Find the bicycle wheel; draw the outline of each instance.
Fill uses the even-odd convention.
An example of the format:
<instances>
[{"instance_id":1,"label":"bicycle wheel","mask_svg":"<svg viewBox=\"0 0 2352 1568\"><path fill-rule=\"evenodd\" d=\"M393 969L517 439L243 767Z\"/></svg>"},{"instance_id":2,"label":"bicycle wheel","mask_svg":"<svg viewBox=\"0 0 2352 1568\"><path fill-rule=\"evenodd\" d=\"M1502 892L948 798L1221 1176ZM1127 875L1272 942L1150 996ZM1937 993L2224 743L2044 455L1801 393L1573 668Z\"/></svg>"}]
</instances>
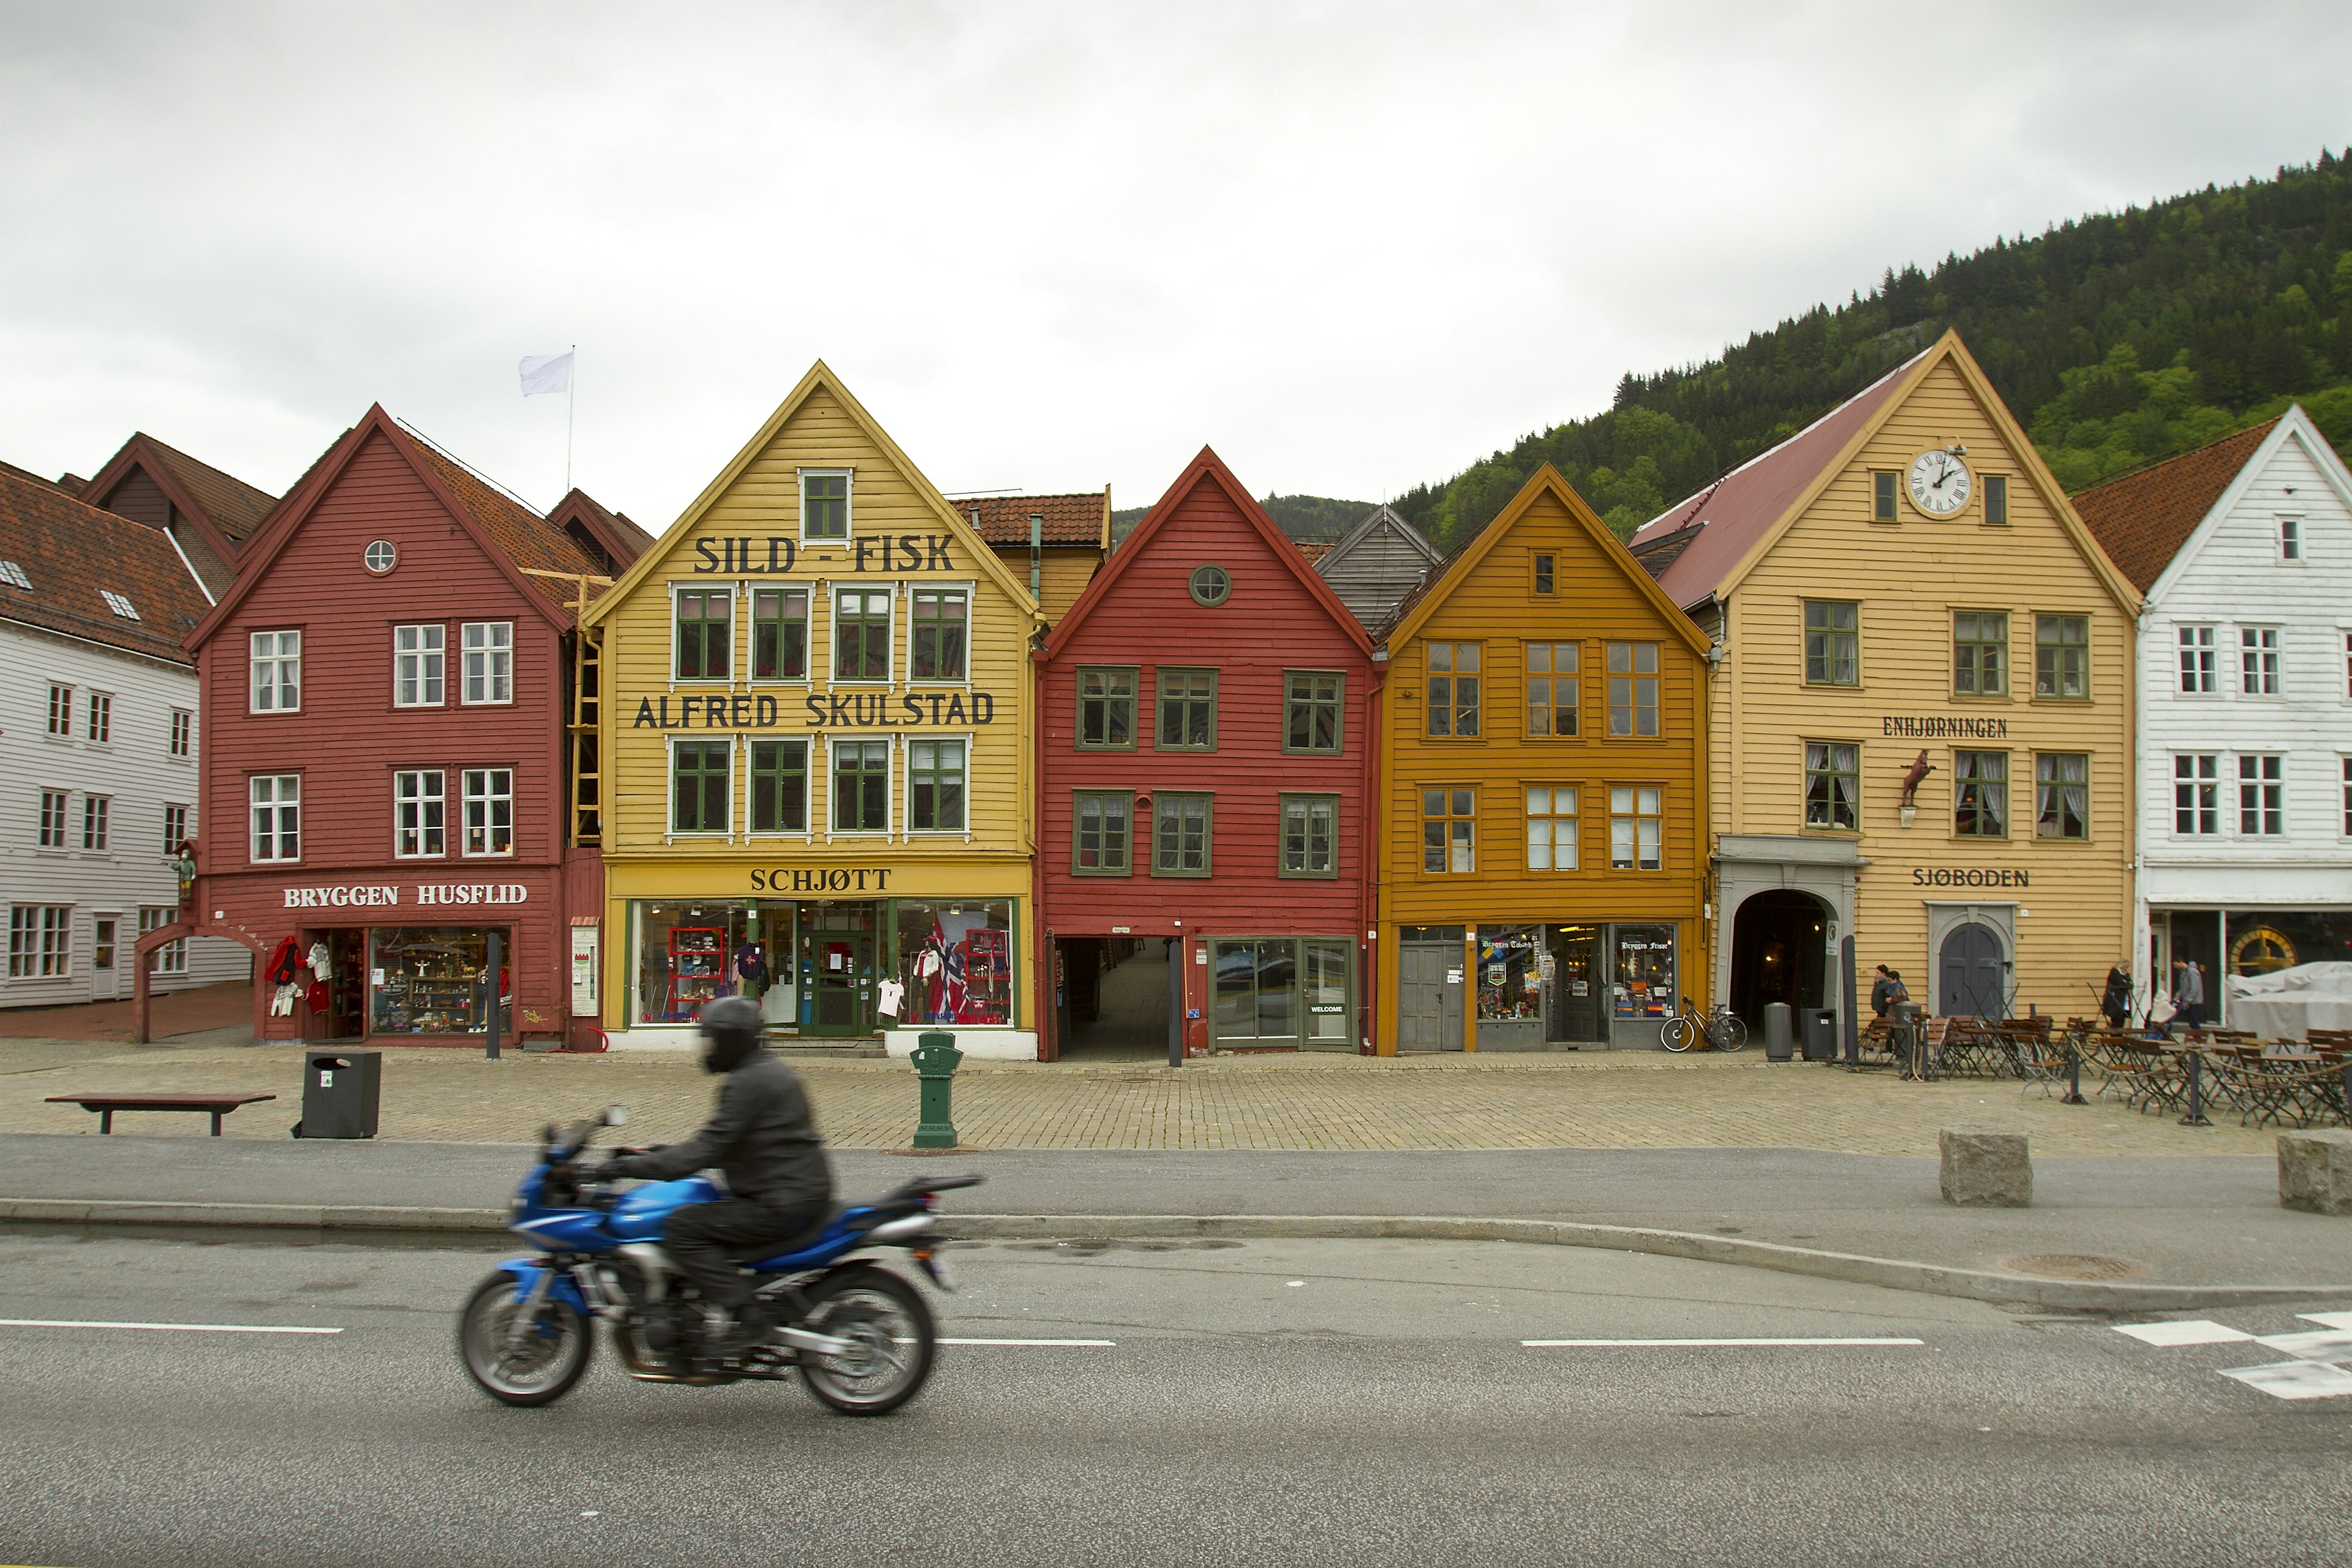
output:
<instances>
[{"instance_id":1,"label":"bicycle wheel","mask_svg":"<svg viewBox=\"0 0 2352 1568\"><path fill-rule=\"evenodd\" d=\"M1666 1051L1679 1053L1689 1051L1698 1042L1699 1031L1696 1020L1685 1015L1669 1020L1661 1027L1661 1045Z\"/></svg>"},{"instance_id":2,"label":"bicycle wheel","mask_svg":"<svg viewBox=\"0 0 2352 1568\"><path fill-rule=\"evenodd\" d=\"M1727 1013L1723 1016L1714 1035L1715 1048L1728 1052L1739 1051L1748 1042L1748 1031L1745 1022L1735 1014Z\"/></svg>"}]
</instances>

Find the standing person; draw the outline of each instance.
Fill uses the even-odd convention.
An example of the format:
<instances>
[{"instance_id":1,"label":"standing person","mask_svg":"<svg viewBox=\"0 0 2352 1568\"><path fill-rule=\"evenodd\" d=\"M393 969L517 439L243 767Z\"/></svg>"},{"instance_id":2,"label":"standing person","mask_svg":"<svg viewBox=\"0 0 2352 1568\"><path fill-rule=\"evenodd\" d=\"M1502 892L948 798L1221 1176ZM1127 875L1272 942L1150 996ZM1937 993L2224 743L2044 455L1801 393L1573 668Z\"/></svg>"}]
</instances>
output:
<instances>
[{"instance_id":1,"label":"standing person","mask_svg":"<svg viewBox=\"0 0 2352 1568\"><path fill-rule=\"evenodd\" d=\"M2176 957L2174 963L2173 998L2175 1010L2172 1021L2187 1029L2200 1029L2203 1026L2204 984L2200 968L2185 958Z\"/></svg>"},{"instance_id":2,"label":"standing person","mask_svg":"<svg viewBox=\"0 0 2352 1568\"><path fill-rule=\"evenodd\" d=\"M2130 976L2121 965L2111 966L2101 998L2101 1013L2110 1027L2120 1029L2128 1025L2131 994Z\"/></svg>"},{"instance_id":3,"label":"standing person","mask_svg":"<svg viewBox=\"0 0 2352 1568\"><path fill-rule=\"evenodd\" d=\"M1892 972L1885 963L1875 965L1874 982L1870 994L1870 1005L1875 1019L1885 1020L1891 1005Z\"/></svg>"}]
</instances>

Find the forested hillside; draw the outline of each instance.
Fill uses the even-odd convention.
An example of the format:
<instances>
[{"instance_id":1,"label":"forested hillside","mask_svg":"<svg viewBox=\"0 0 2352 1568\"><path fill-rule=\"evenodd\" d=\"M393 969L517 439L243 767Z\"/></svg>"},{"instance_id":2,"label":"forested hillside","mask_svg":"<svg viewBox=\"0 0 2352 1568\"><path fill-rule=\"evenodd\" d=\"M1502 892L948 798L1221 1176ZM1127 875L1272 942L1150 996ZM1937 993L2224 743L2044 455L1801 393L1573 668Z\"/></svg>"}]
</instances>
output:
<instances>
[{"instance_id":1,"label":"forested hillside","mask_svg":"<svg viewBox=\"0 0 2352 1568\"><path fill-rule=\"evenodd\" d=\"M1609 411L1528 436L1439 485L1415 488L1392 504L1449 550L1489 520L1542 462L1553 462L1622 536L1676 500L1802 427L1954 325L2070 491L2266 417L2298 399L2340 449L2352 456L2352 150L2263 179L2063 224L2041 235L1947 258L1927 272L1908 265L1835 310L1820 305L1698 365L1622 381Z\"/></svg>"},{"instance_id":2,"label":"forested hillside","mask_svg":"<svg viewBox=\"0 0 2352 1568\"><path fill-rule=\"evenodd\" d=\"M1322 542L1335 541L1371 510L1373 503L1301 495L1283 496L1269 494L1259 501L1275 522L1292 539ZM1112 511L1113 539L1123 539L1150 509L1139 507Z\"/></svg>"}]
</instances>

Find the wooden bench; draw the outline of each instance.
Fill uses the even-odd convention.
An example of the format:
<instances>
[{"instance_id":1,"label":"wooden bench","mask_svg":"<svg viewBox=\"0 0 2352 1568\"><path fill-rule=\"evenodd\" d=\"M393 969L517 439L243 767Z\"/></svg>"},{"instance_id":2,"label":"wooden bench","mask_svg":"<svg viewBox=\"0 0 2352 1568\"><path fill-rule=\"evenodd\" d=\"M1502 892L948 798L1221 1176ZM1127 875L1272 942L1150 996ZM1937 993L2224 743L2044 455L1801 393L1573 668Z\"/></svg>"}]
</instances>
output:
<instances>
[{"instance_id":1,"label":"wooden bench","mask_svg":"<svg viewBox=\"0 0 2352 1568\"><path fill-rule=\"evenodd\" d=\"M112 1118L118 1110L170 1110L210 1113L212 1136L221 1136L223 1116L245 1105L276 1099L275 1094L138 1093L93 1093L47 1097L49 1103L73 1103L101 1116L100 1134L110 1134Z\"/></svg>"}]
</instances>

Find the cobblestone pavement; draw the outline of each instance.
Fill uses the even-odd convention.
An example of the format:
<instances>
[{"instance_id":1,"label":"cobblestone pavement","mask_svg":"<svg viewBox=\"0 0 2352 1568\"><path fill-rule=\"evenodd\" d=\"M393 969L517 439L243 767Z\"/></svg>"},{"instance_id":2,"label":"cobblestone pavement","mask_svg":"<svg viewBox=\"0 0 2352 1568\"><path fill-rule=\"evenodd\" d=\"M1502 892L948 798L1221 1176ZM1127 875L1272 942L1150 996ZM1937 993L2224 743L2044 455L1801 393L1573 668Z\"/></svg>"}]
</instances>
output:
<instances>
[{"instance_id":1,"label":"cobblestone pavement","mask_svg":"<svg viewBox=\"0 0 2352 1568\"><path fill-rule=\"evenodd\" d=\"M964 1143L983 1148L1395 1150L1424 1149L1776 1147L1933 1156L1939 1128L1967 1121L2027 1131L2038 1153L2269 1153L2275 1130L2240 1128L2234 1111L2216 1110L2211 1129L2182 1129L2172 1115L2139 1114L2110 1100L2074 1108L2014 1079L1905 1083L1885 1069L1853 1074L1815 1064L1768 1064L1754 1055L1668 1058L1654 1053L1387 1059L1316 1056L1211 1058L1184 1066L968 1063L956 1081L955 1122ZM618 1101L631 1109L631 1141L675 1141L700 1124L715 1087L687 1053L481 1057L470 1051L415 1047L384 1051L381 1137L457 1142L528 1142L541 1125ZM0 1131L95 1132L96 1118L74 1106L44 1104L46 1095L106 1089L268 1091L281 1097L229 1117L227 1136L282 1139L300 1112L299 1047L166 1047L67 1053L38 1042L0 1040ZM909 1143L916 1121L917 1080L904 1061L796 1059L829 1141L844 1148L888 1149ZM124 1113L117 1131L141 1136L203 1135L205 1119L180 1113Z\"/></svg>"}]
</instances>

